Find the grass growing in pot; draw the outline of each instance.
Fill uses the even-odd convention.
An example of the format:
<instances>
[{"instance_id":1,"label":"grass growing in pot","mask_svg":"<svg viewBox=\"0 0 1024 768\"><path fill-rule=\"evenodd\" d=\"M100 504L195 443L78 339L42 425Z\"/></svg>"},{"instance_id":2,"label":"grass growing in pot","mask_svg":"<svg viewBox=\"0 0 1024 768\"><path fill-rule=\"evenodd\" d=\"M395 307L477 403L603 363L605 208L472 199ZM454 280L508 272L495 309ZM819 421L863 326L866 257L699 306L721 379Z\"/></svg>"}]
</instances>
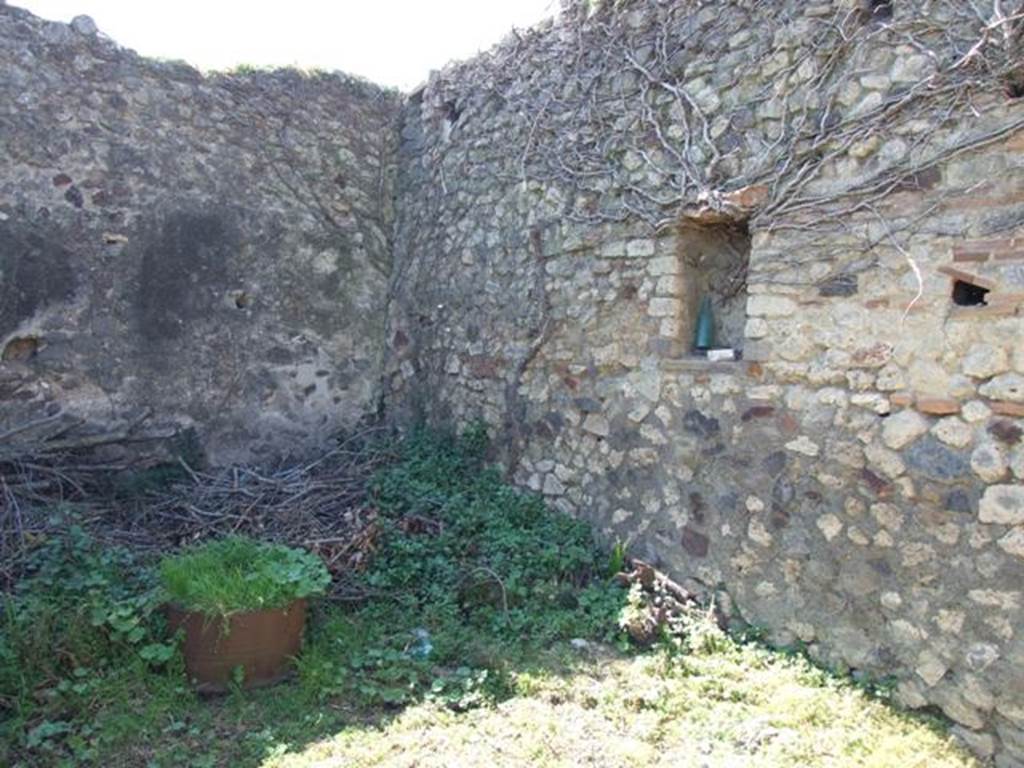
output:
<instances>
[{"instance_id":1,"label":"grass growing in pot","mask_svg":"<svg viewBox=\"0 0 1024 768\"><path fill-rule=\"evenodd\" d=\"M306 618L307 597L323 593L331 577L318 557L301 550L235 536L213 541L163 560L160 567L164 590L169 601L166 611L169 630L183 632L183 653L186 672L196 691L203 694L226 693L232 685L253 688L285 681L296 657L300 654Z\"/></svg>"},{"instance_id":2,"label":"grass growing in pot","mask_svg":"<svg viewBox=\"0 0 1024 768\"><path fill-rule=\"evenodd\" d=\"M180 608L213 616L225 616L235 613L267 610L286 607L295 600L323 594L330 580L329 574L321 560L314 554L281 545L265 543L241 536L233 536L208 542L165 559L160 564L160 575L168 600Z\"/></svg>"}]
</instances>

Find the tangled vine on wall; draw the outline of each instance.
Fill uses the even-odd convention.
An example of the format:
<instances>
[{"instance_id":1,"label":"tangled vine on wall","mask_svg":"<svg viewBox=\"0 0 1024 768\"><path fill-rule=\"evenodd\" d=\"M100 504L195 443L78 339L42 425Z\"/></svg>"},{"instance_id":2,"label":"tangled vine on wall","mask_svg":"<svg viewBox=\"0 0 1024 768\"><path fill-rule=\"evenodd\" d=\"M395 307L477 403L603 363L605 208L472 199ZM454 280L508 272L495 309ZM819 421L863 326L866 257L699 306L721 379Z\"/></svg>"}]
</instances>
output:
<instances>
[{"instance_id":1,"label":"tangled vine on wall","mask_svg":"<svg viewBox=\"0 0 1024 768\"><path fill-rule=\"evenodd\" d=\"M519 162L519 181L556 185L564 196L567 219L584 222L641 220L658 229L671 223L686 207L729 208L728 191L756 185L767 191L756 217L762 226L805 220L829 209L834 215L867 210L895 191L927 184L927 174L945 160L998 141L1024 126L1020 111L987 130L970 130L981 103L1018 98L1023 75L1024 3L1001 0L902 0L891 14L871 12L875 4L859 0L814 5L738 0L726 4L661 0L654 4L566 2L558 27L518 33L488 55L459 68L450 80L463 90L437 96L446 104L458 104L470 89L486 91L493 102L528 124ZM895 136L901 141L870 170L835 179L835 165L851 154L861 157ZM882 60L899 67L883 96L863 88L860 78ZM756 34L767 26L778 30L773 39ZM450 122L453 111L438 109ZM528 70L529 82L516 82Z\"/></svg>"}]
</instances>

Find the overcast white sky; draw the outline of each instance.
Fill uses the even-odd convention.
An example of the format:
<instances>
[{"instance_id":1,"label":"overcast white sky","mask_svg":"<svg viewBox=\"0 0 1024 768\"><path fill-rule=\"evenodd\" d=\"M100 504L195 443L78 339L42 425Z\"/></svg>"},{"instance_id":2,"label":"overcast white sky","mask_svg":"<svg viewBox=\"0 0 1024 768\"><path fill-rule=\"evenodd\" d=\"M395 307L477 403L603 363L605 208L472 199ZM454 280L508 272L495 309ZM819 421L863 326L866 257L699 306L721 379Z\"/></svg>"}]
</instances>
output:
<instances>
[{"instance_id":1,"label":"overcast white sky","mask_svg":"<svg viewBox=\"0 0 1024 768\"><path fill-rule=\"evenodd\" d=\"M255 65L293 65L344 71L408 91L449 60L465 58L498 42L513 26L526 27L556 13L559 0L285 0L173 0L164 3L151 0L8 0L9 4L23 7L44 18L66 21L79 14L91 15L101 31L122 45L148 56L185 60L203 69L224 69L241 63Z\"/></svg>"}]
</instances>

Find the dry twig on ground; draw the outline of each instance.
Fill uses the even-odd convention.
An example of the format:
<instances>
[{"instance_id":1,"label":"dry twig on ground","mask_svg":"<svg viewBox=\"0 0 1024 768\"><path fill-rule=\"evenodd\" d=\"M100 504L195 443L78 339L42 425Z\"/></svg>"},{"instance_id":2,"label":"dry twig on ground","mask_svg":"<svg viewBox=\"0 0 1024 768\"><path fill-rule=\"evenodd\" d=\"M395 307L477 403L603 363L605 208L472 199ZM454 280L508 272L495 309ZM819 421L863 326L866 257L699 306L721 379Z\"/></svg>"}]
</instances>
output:
<instances>
[{"instance_id":1,"label":"dry twig on ground","mask_svg":"<svg viewBox=\"0 0 1024 768\"><path fill-rule=\"evenodd\" d=\"M52 513L62 505L73 507L75 520L102 541L156 551L191 543L212 536L243 534L309 548L321 555L336 577L360 570L375 546L378 533L376 516L367 499L370 476L392 456L383 427L369 426L336 440L327 451L313 458L283 462L270 469L239 465L210 470L198 470L179 457L176 467L165 465L160 470L176 469L175 477L158 489L131 495L119 493L111 479L141 470L130 461L110 463L95 453L101 446L122 445L159 437L139 431L145 417L118 431L75 436L80 423L68 424L59 414L0 434L0 586L9 585L18 577L28 545L67 526L68 517Z\"/></svg>"}]
</instances>

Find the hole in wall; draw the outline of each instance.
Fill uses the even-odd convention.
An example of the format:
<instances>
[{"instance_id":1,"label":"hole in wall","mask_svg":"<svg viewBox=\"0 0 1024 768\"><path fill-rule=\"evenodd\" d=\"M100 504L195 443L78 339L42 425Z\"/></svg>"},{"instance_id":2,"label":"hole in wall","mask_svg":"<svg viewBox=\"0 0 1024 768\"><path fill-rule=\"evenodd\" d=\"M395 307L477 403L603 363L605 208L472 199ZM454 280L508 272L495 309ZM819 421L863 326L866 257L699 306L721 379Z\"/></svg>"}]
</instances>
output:
<instances>
[{"instance_id":1,"label":"hole in wall","mask_svg":"<svg viewBox=\"0 0 1024 768\"><path fill-rule=\"evenodd\" d=\"M1024 98L1024 70L1007 77L1005 83L1005 89L1007 97L1012 100Z\"/></svg>"},{"instance_id":2,"label":"hole in wall","mask_svg":"<svg viewBox=\"0 0 1024 768\"><path fill-rule=\"evenodd\" d=\"M991 290L963 280L958 279L953 281L952 296L954 304L958 306L983 306L987 305L986 296Z\"/></svg>"},{"instance_id":3,"label":"hole in wall","mask_svg":"<svg viewBox=\"0 0 1024 768\"><path fill-rule=\"evenodd\" d=\"M859 14L861 19L865 22L876 21L886 21L893 19L894 9L894 0L860 0Z\"/></svg>"},{"instance_id":4,"label":"hole in wall","mask_svg":"<svg viewBox=\"0 0 1024 768\"><path fill-rule=\"evenodd\" d=\"M233 290L229 292L227 297L229 306L241 310L250 308L253 303L253 297L247 292L243 290Z\"/></svg>"},{"instance_id":5,"label":"hole in wall","mask_svg":"<svg viewBox=\"0 0 1024 768\"><path fill-rule=\"evenodd\" d=\"M40 345L40 338L33 336L27 336L25 337L16 337L10 340L4 347L1 359L5 362L15 361L20 362L24 362L29 360L35 356L39 349Z\"/></svg>"},{"instance_id":6,"label":"hole in wall","mask_svg":"<svg viewBox=\"0 0 1024 768\"><path fill-rule=\"evenodd\" d=\"M446 100L443 105L443 112L446 120L451 124L455 124L461 115L461 111L458 107L455 100Z\"/></svg>"}]
</instances>

